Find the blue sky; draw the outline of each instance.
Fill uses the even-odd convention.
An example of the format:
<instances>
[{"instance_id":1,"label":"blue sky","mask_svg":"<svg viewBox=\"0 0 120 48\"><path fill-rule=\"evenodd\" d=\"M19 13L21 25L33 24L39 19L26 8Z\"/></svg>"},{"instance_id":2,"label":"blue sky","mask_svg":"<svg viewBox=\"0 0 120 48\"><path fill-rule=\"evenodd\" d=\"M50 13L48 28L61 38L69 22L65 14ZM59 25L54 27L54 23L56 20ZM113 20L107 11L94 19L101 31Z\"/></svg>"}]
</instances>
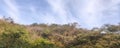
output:
<instances>
[{"instance_id":1,"label":"blue sky","mask_svg":"<svg viewBox=\"0 0 120 48\"><path fill-rule=\"evenodd\" d=\"M118 24L116 23L120 22L120 0L0 0L0 17L4 16L8 17L12 17L16 23L25 24L29 24L37 22L38 23L49 23L49 24L53 23L60 24L64 24L76 22L80 24L82 28L83 27L86 28L99 27L104 24Z\"/></svg>"}]
</instances>

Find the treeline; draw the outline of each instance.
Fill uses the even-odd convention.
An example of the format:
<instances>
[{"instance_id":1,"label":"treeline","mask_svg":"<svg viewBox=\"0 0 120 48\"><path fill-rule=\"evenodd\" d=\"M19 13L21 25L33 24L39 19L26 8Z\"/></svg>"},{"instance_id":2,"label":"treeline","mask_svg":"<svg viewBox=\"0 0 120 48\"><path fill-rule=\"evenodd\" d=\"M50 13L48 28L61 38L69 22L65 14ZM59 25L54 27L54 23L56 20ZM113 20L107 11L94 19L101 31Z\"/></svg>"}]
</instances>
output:
<instances>
[{"instance_id":1,"label":"treeline","mask_svg":"<svg viewBox=\"0 0 120 48\"><path fill-rule=\"evenodd\" d=\"M0 48L120 48L120 24L116 25L112 25L108 24L105 25L100 28L94 28L90 30L78 27L77 28L78 24L76 23L66 24L62 25L54 24L49 25L45 24L40 24L34 23L30 25L23 25L17 24L12 21L13 22L9 21L9 22L5 20L1 19L0 22Z\"/></svg>"}]
</instances>

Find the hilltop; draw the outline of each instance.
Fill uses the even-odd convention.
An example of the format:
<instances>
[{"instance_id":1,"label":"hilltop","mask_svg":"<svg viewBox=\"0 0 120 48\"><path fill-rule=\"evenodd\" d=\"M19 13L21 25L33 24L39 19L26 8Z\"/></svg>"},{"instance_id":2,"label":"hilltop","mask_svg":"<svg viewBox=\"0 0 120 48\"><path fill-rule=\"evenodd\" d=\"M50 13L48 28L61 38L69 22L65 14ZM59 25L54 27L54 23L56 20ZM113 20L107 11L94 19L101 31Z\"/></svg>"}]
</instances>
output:
<instances>
[{"instance_id":1,"label":"hilltop","mask_svg":"<svg viewBox=\"0 0 120 48\"><path fill-rule=\"evenodd\" d=\"M40 24L34 23L30 25L23 25L15 23L14 22L12 19L7 19L9 20L4 19L0 19L0 48L120 48L120 24L116 25L112 25L108 24L104 25L100 28L94 28L91 30L90 30L83 28L77 28L78 23L64 24L65 25L53 24L49 25L45 24Z\"/></svg>"}]
</instances>

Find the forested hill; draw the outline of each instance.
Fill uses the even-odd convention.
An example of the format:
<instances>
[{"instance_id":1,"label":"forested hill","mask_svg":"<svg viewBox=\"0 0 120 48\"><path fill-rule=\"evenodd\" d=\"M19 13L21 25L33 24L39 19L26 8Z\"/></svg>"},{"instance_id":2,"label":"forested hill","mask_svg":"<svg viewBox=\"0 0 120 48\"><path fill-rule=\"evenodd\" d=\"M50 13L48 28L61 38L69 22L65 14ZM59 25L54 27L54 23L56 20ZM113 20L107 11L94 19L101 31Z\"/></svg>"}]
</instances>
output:
<instances>
[{"instance_id":1,"label":"forested hill","mask_svg":"<svg viewBox=\"0 0 120 48\"><path fill-rule=\"evenodd\" d=\"M14 23L14 21L10 19L0 19L0 48L120 48L120 24L116 25L112 25L108 24L104 25L100 28L93 28L92 30L88 30L83 28L77 28L78 24L76 23L67 24L63 25L53 24L49 25L45 24L40 24L34 23L30 25L22 25Z\"/></svg>"}]
</instances>

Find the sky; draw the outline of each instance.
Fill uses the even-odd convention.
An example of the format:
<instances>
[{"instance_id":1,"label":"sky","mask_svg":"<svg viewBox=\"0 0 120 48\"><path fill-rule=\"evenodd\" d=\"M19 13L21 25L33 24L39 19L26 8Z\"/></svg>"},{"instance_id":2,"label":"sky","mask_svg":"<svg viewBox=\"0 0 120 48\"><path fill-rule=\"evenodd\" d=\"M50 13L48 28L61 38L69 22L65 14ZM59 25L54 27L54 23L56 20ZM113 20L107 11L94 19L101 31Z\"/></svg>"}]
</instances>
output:
<instances>
[{"instance_id":1,"label":"sky","mask_svg":"<svg viewBox=\"0 0 120 48\"><path fill-rule=\"evenodd\" d=\"M99 27L103 25L104 24L116 24L120 22L120 0L0 0L0 17L3 17L4 16L13 18L16 23L24 24L41 23L54 24L52 23L59 24L64 24L76 22L82 27L87 28Z\"/></svg>"}]
</instances>

